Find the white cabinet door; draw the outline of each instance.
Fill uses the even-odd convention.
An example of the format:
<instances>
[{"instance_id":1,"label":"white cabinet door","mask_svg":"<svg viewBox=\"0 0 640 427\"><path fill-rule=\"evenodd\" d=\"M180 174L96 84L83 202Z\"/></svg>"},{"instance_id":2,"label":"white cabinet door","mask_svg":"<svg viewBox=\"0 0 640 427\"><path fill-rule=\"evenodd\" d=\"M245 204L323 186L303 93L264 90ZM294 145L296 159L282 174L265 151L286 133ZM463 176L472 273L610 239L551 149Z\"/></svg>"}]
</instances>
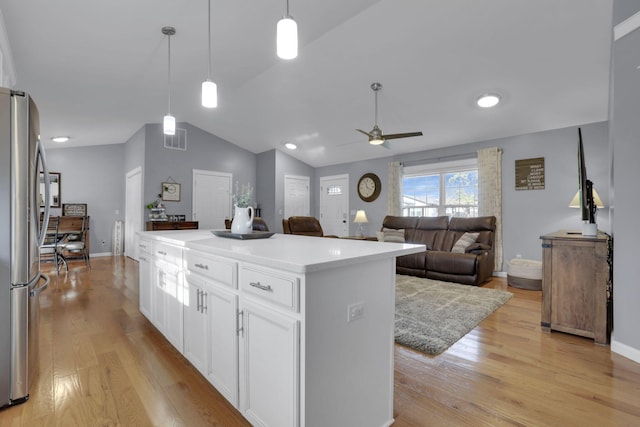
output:
<instances>
[{"instance_id":1,"label":"white cabinet door","mask_svg":"<svg viewBox=\"0 0 640 427\"><path fill-rule=\"evenodd\" d=\"M287 426L299 426L299 322L295 319L244 298L241 304L242 316L240 346L240 410L253 425L286 427Z\"/></svg>"},{"instance_id":2,"label":"white cabinet door","mask_svg":"<svg viewBox=\"0 0 640 427\"><path fill-rule=\"evenodd\" d=\"M141 312L147 319L152 320L151 308L152 302L152 274L151 253L144 251L140 251L138 256L139 266L139 308Z\"/></svg>"},{"instance_id":3,"label":"white cabinet door","mask_svg":"<svg viewBox=\"0 0 640 427\"><path fill-rule=\"evenodd\" d=\"M182 272L178 266L167 263L161 260L154 260L152 270L152 322L154 325L180 353L183 353L183 328L184 322L183 318L184 310L183 311L184 299Z\"/></svg>"},{"instance_id":4,"label":"white cabinet door","mask_svg":"<svg viewBox=\"0 0 640 427\"><path fill-rule=\"evenodd\" d=\"M182 272L179 268L173 265L169 265L164 268L164 278L165 316L164 335L174 346L182 354L184 350L183 336L184 328L184 286Z\"/></svg>"},{"instance_id":5,"label":"white cabinet door","mask_svg":"<svg viewBox=\"0 0 640 427\"><path fill-rule=\"evenodd\" d=\"M152 322L157 329L164 334L165 316L165 291L164 289L166 280L165 276L166 274L162 268L161 262L154 260L153 259L151 267L151 299L152 303L151 308Z\"/></svg>"},{"instance_id":6,"label":"white cabinet door","mask_svg":"<svg viewBox=\"0 0 640 427\"><path fill-rule=\"evenodd\" d=\"M205 287L205 280L192 274L187 277L186 282L187 288L185 293L184 320L184 355L200 372L203 376L207 375L208 356L207 351L208 340L207 331L207 318L206 307L207 305Z\"/></svg>"},{"instance_id":7,"label":"white cabinet door","mask_svg":"<svg viewBox=\"0 0 640 427\"><path fill-rule=\"evenodd\" d=\"M238 296L233 292L214 282L210 282L207 287L206 296L206 310L208 317L209 359L207 378L218 391L237 408L238 402Z\"/></svg>"}]
</instances>

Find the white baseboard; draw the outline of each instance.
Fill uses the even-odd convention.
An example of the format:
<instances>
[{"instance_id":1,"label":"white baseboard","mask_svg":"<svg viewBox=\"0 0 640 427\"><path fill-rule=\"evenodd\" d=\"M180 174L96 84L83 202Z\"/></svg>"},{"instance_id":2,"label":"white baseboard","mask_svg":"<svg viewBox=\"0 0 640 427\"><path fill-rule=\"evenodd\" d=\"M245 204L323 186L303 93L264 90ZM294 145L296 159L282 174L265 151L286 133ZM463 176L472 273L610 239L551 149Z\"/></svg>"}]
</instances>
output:
<instances>
[{"instance_id":1,"label":"white baseboard","mask_svg":"<svg viewBox=\"0 0 640 427\"><path fill-rule=\"evenodd\" d=\"M611 351L629 359L635 362L640 363L640 350L619 342L612 338L611 343Z\"/></svg>"},{"instance_id":2,"label":"white baseboard","mask_svg":"<svg viewBox=\"0 0 640 427\"><path fill-rule=\"evenodd\" d=\"M507 277L507 273L502 271L497 271L499 272L494 271L492 275L498 277L502 277L506 278Z\"/></svg>"},{"instance_id":3,"label":"white baseboard","mask_svg":"<svg viewBox=\"0 0 640 427\"><path fill-rule=\"evenodd\" d=\"M111 256L113 255L112 252L105 252L101 253L91 253L90 256L92 258L102 257Z\"/></svg>"}]
</instances>

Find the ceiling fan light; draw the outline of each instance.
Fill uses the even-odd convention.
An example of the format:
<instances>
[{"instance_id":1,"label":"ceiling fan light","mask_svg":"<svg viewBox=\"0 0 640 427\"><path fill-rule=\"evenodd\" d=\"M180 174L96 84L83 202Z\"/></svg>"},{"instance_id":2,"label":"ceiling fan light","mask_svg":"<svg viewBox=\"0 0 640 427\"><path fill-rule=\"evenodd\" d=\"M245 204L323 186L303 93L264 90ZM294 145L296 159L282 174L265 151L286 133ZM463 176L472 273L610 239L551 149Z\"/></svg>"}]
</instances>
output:
<instances>
[{"instance_id":1,"label":"ceiling fan light","mask_svg":"<svg viewBox=\"0 0 640 427\"><path fill-rule=\"evenodd\" d=\"M164 116L163 125L163 131L165 135L175 135L176 124L175 117L170 114L168 114Z\"/></svg>"},{"instance_id":2,"label":"ceiling fan light","mask_svg":"<svg viewBox=\"0 0 640 427\"><path fill-rule=\"evenodd\" d=\"M486 108L490 108L495 106L499 103L501 99L500 95L496 94L482 94L477 100L477 104L479 107Z\"/></svg>"},{"instance_id":3,"label":"ceiling fan light","mask_svg":"<svg viewBox=\"0 0 640 427\"><path fill-rule=\"evenodd\" d=\"M214 82L208 79L202 83L202 106L209 108L216 108L218 104L217 90L217 86Z\"/></svg>"},{"instance_id":4,"label":"ceiling fan light","mask_svg":"<svg viewBox=\"0 0 640 427\"><path fill-rule=\"evenodd\" d=\"M380 136L372 136L371 138L370 136L369 143L372 145L380 145L384 143L386 141Z\"/></svg>"},{"instance_id":5,"label":"ceiling fan light","mask_svg":"<svg viewBox=\"0 0 640 427\"><path fill-rule=\"evenodd\" d=\"M277 56L283 59L292 59L297 57L298 51L297 23L292 17L287 15L280 20L277 25Z\"/></svg>"},{"instance_id":6,"label":"ceiling fan light","mask_svg":"<svg viewBox=\"0 0 640 427\"><path fill-rule=\"evenodd\" d=\"M285 143L285 147L290 150L295 150L297 147L297 145L293 143L289 142L287 143Z\"/></svg>"}]
</instances>

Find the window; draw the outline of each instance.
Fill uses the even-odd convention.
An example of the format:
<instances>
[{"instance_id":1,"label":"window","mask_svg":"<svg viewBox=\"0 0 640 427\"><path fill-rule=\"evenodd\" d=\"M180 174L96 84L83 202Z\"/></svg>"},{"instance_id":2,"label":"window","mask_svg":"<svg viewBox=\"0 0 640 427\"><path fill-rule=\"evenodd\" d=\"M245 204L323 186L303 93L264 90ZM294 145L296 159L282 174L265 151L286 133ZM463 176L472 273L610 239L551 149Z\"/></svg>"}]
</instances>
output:
<instances>
[{"instance_id":1,"label":"window","mask_svg":"<svg viewBox=\"0 0 640 427\"><path fill-rule=\"evenodd\" d=\"M403 202L402 211L402 216L441 216L474 217L478 216L478 180L477 161L475 158L460 161L405 167L402 185Z\"/></svg>"}]
</instances>

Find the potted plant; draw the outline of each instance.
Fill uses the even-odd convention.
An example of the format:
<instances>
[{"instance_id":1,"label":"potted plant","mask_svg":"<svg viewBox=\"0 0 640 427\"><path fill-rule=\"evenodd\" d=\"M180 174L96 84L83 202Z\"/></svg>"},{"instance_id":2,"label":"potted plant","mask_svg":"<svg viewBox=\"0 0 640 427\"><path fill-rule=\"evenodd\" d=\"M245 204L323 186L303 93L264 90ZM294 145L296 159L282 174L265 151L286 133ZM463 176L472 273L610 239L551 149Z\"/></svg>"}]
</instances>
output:
<instances>
[{"instance_id":1,"label":"potted plant","mask_svg":"<svg viewBox=\"0 0 640 427\"><path fill-rule=\"evenodd\" d=\"M251 233L253 228L252 224L254 216L254 211L251 205L253 193L253 189L249 183L240 186L236 180L234 193L232 197L234 205L234 215L231 227L231 232L238 234L247 234Z\"/></svg>"}]
</instances>

